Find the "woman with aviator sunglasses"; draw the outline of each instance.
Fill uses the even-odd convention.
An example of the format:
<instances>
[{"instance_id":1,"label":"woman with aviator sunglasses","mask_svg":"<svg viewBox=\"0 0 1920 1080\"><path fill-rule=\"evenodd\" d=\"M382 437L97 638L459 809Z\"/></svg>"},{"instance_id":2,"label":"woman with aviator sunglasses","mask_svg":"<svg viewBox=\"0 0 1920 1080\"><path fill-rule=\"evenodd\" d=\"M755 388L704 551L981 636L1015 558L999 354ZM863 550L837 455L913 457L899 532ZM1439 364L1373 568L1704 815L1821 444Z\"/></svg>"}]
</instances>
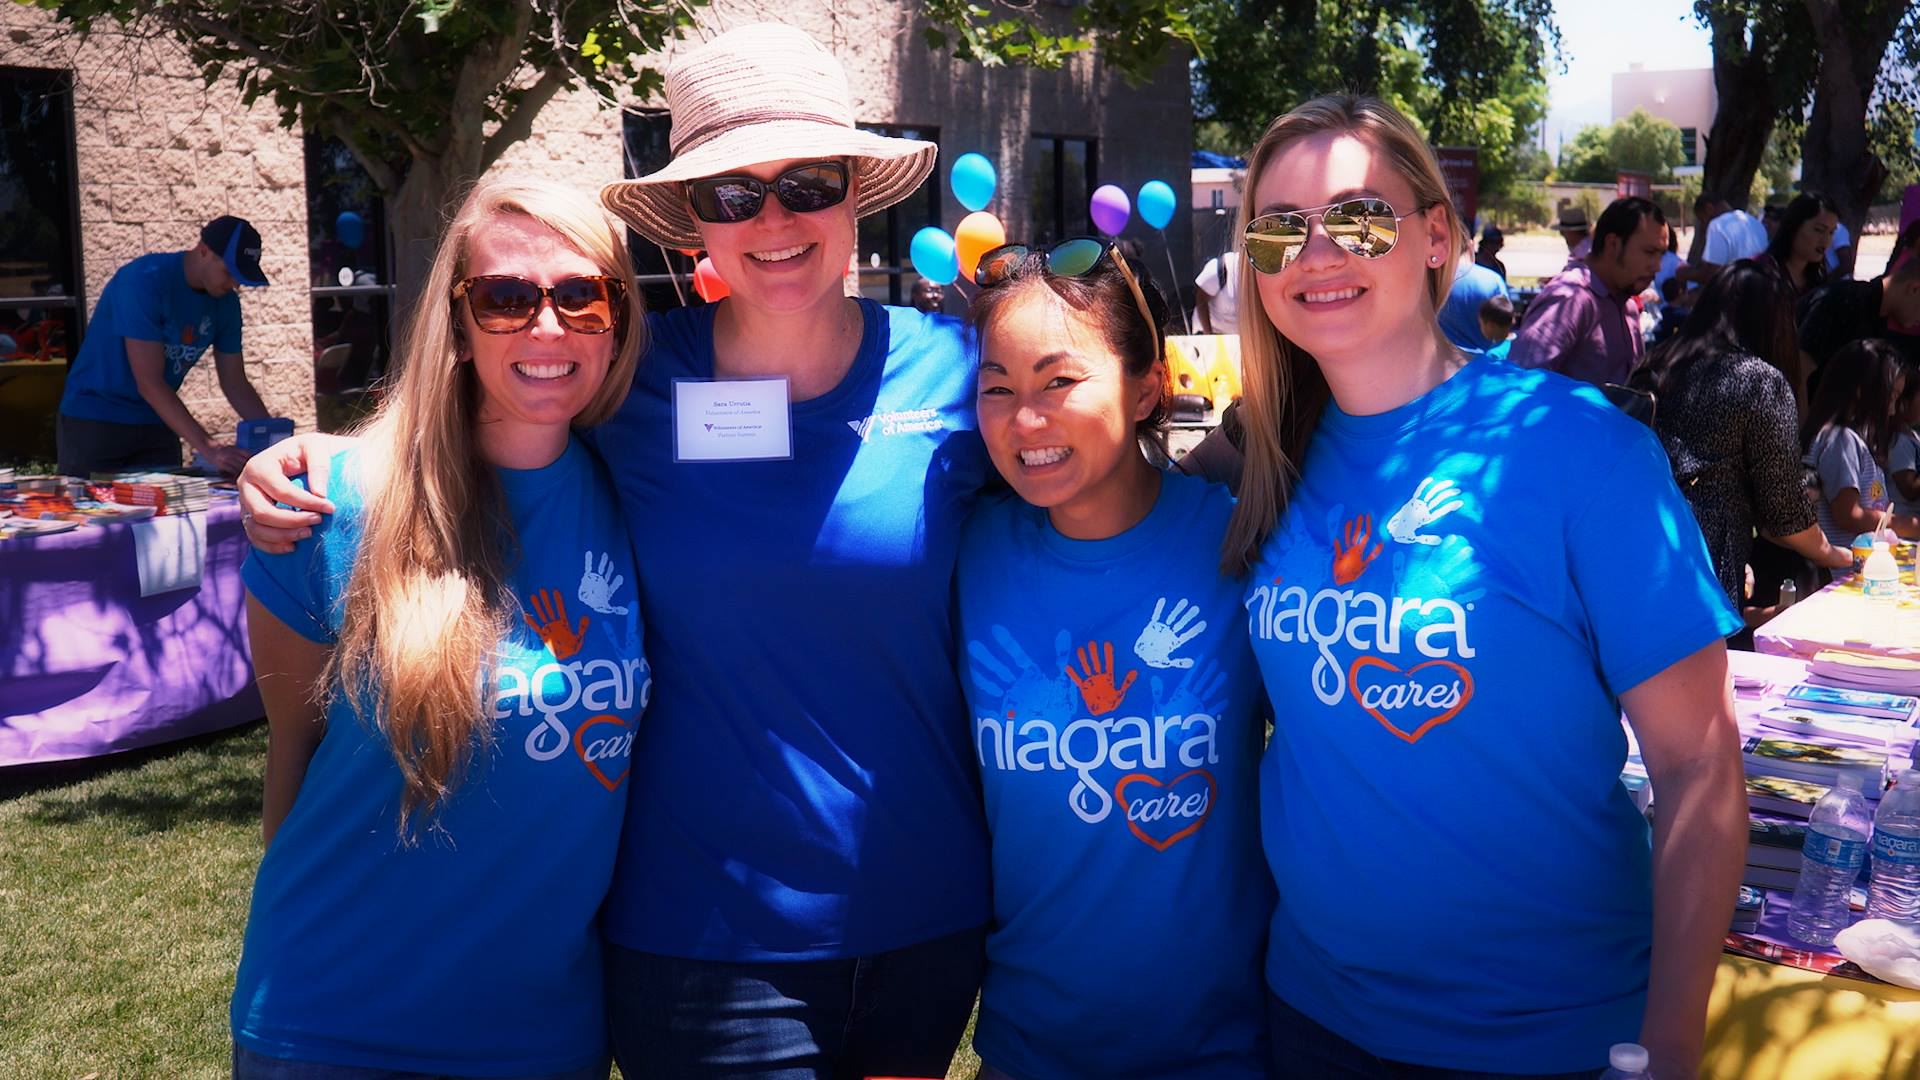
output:
<instances>
[{"instance_id":1,"label":"woman with aviator sunglasses","mask_svg":"<svg viewBox=\"0 0 1920 1080\"><path fill-rule=\"evenodd\" d=\"M262 822L268 846L258 872L232 1004L236 1080L364 1080L401 1075L592 1080L609 1074L597 914L610 883L627 800L619 782L648 689L630 540L605 469L572 433L612 415L631 379L645 335L624 240L599 206L563 188L501 180L479 184L459 210L430 269L423 296L401 345L406 361L380 409L331 465L336 512L285 555L257 553L245 564L251 649L271 730Z\"/></svg>"},{"instance_id":2,"label":"woman with aviator sunglasses","mask_svg":"<svg viewBox=\"0 0 1920 1080\"><path fill-rule=\"evenodd\" d=\"M734 29L676 58L666 77L675 158L664 170L606 188L601 200L651 242L705 249L732 292L721 303L654 315L649 352L620 411L590 439L611 466L640 560L640 599L658 691L633 749L630 814L605 915L612 1039L628 1078L943 1076L978 990L989 907L986 836L957 673L950 590L961 525L989 468L973 414L973 361L958 321L844 296L857 218L907 198L933 169L936 146L857 130L844 71L830 53L797 29L764 24ZM275 482L277 473L300 470L300 446L274 453L248 477L255 526L299 526L300 516L268 514L267 497L314 511L325 505ZM254 527L256 543L286 538Z\"/></svg>"},{"instance_id":3,"label":"woman with aviator sunglasses","mask_svg":"<svg viewBox=\"0 0 1920 1080\"><path fill-rule=\"evenodd\" d=\"M981 256L969 318L981 341L978 412L988 454L1015 492L983 503L968 521L955 580L966 687L992 845L994 919L974 1045L986 1065L982 1080L1258 1080L1266 1074L1260 949L1274 894L1259 859L1256 775L1264 728L1259 679L1241 612L1242 581L1219 574L1205 557L1222 540L1233 503L1224 488L1152 467L1142 447L1165 439L1164 301L1108 242L1076 237L1042 252L1011 244Z\"/></svg>"},{"instance_id":4,"label":"woman with aviator sunglasses","mask_svg":"<svg viewBox=\"0 0 1920 1080\"><path fill-rule=\"evenodd\" d=\"M1618 1041L1647 1045L1656 1075L1690 1076L1698 1069L1708 992L1739 877L1746 812L1722 638L1739 627L1656 439L1593 389L1554 375L1464 358L1439 334L1435 314L1466 241L1431 151L1406 118L1375 98L1330 95L1276 119L1250 155L1243 245L1256 276L1242 293L1245 471L1223 556L1228 573L1251 572L1245 600L1253 643L1277 721L1261 771L1263 845L1279 890L1266 959L1274 1065L1286 1077L1594 1076ZM1659 801L1652 834L1617 779L1626 751L1620 718L1624 706Z\"/></svg>"}]
</instances>

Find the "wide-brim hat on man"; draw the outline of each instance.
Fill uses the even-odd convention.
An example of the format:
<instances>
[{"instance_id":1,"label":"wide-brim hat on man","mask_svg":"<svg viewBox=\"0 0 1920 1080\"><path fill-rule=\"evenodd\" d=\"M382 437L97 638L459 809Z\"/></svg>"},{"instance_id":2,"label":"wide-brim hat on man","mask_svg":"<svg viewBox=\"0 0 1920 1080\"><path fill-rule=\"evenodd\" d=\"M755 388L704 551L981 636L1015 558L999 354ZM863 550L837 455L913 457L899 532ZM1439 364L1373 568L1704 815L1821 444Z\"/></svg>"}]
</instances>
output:
<instances>
[{"instance_id":1,"label":"wide-brim hat on man","mask_svg":"<svg viewBox=\"0 0 1920 1080\"><path fill-rule=\"evenodd\" d=\"M935 143L877 135L855 128L849 84L842 64L803 30L767 22L733 29L673 60L666 74L665 89L671 120L672 161L666 167L636 179L608 184L600 193L604 205L649 240L677 249L703 246L683 185L685 181L732 172L758 164L780 160L847 158L853 163L857 217L876 212L907 198L934 169L938 149Z\"/></svg>"},{"instance_id":2,"label":"wide-brim hat on man","mask_svg":"<svg viewBox=\"0 0 1920 1080\"><path fill-rule=\"evenodd\" d=\"M1583 208L1576 207L1564 208L1559 211L1557 229L1562 232L1579 232L1590 231L1588 220Z\"/></svg>"}]
</instances>

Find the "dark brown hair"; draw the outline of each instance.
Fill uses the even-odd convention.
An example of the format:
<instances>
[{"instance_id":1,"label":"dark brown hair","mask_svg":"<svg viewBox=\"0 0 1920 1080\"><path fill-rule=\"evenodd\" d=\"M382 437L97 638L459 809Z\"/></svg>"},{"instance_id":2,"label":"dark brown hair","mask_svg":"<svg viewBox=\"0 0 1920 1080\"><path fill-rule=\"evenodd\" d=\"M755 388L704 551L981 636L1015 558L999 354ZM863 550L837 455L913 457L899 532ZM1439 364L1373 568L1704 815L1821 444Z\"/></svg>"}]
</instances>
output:
<instances>
[{"instance_id":1,"label":"dark brown hair","mask_svg":"<svg viewBox=\"0 0 1920 1080\"><path fill-rule=\"evenodd\" d=\"M1170 310L1145 269L1132 259L1127 260L1148 306L1151 322L1144 318L1126 279L1115 264L1111 251L1083 275L1063 276L1049 272L1044 251L1032 251L1018 261L999 284L981 288L969 306L967 322L981 342L1012 298L1032 288L1044 287L1074 311L1088 318L1100 331L1107 344L1121 360L1123 373L1135 379L1146 376L1165 356L1165 332ZM1136 436L1166 454L1166 425L1170 415L1170 386L1163 380L1155 409L1148 417L1136 423Z\"/></svg>"}]
</instances>

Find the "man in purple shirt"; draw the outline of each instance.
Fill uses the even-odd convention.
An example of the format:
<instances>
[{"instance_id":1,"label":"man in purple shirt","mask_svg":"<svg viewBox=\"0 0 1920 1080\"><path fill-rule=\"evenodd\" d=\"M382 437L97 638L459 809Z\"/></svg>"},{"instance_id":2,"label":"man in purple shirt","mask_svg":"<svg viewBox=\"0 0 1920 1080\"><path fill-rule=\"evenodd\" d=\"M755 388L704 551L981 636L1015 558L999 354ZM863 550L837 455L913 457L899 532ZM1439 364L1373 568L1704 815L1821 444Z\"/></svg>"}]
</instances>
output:
<instances>
[{"instance_id":1,"label":"man in purple shirt","mask_svg":"<svg viewBox=\"0 0 1920 1080\"><path fill-rule=\"evenodd\" d=\"M1510 360L1523 367L1544 368L1597 384L1624 383L1645 351L1634 297L1649 286L1666 251L1667 227L1662 211L1647 199L1631 197L1616 200L1600 215L1593 232L1591 253L1584 262L1571 264L1542 288L1529 306L1510 351Z\"/></svg>"}]
</instances>

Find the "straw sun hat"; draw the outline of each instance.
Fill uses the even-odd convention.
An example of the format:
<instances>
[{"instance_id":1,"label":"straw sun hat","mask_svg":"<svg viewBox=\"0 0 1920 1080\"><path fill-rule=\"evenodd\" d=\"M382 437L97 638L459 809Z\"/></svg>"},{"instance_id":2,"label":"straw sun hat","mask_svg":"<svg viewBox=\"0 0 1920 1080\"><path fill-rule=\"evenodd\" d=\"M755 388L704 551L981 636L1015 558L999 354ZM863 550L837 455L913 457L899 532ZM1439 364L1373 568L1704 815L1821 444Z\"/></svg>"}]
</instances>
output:
<instances>
[{"instance_id":1,"label":"straw sun hat","mask_svg":"<svg viewBox=\"0 0 1920 1080\"><path fill-rule=\"evenodd\" d=\"M672 61L664 83L670 112L672 161L666 167L637 179L612 183L601 189L602 203L647 239L672 248L695 248L703 245L682 182L785 159L852 159L858 217L884 209L909 196L933 170L938 149L935 143L876 135L856 129L845 70L835 57L802 30L766 22L733 29Z\"/></svg>"}]
</instances>

